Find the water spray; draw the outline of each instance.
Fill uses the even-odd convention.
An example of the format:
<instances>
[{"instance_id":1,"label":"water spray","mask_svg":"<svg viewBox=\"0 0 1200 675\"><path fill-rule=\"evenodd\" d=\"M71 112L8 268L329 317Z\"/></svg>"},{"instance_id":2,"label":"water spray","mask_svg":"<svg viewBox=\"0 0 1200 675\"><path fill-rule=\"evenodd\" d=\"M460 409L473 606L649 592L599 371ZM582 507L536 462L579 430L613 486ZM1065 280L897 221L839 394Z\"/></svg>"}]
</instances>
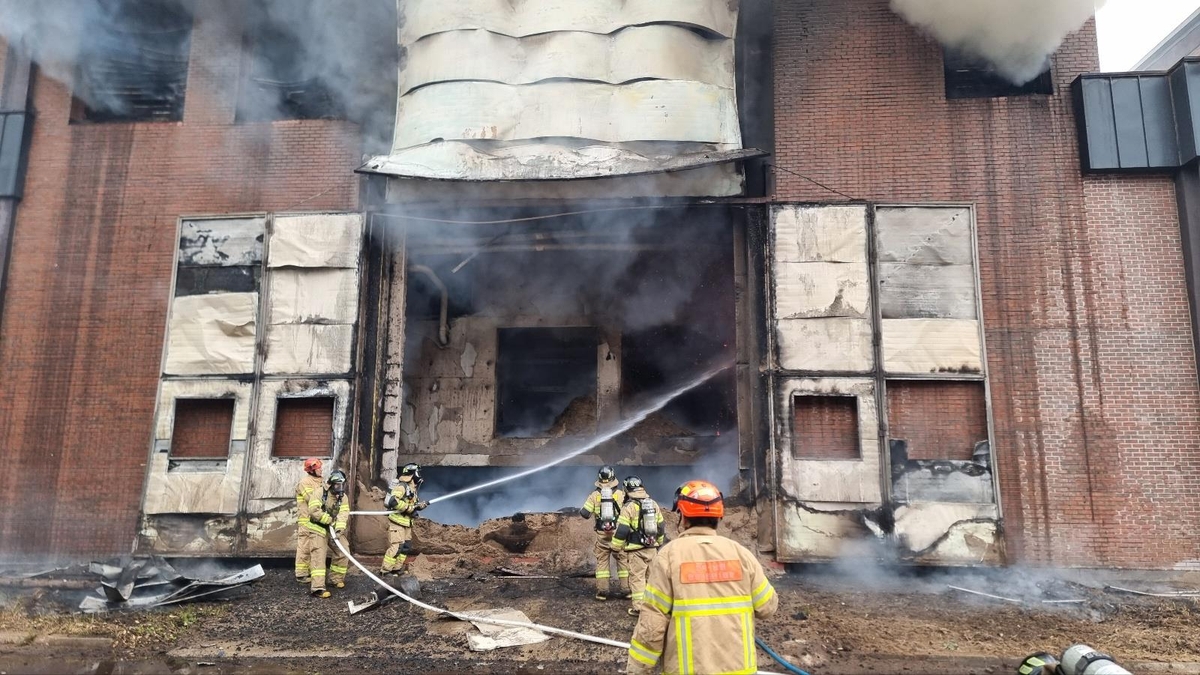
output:
<instances>
[{"instance_id":1,"label":"water spray","mask_svg":"<svg viewBox=\"0 0 1200 675\"><path fill-rule=\"evenodd\" d=\"M731 367L731 362L715 367L653 400L639 411L603 433L587 440L579 446L544 464L434 498L428 502L433 504L492 487L537 473L585 453L610 440L628 431L654 413L662 409L676 398L706 382L718 374ZM351 515L390 515L392 511L353 511Z\"/></svg>"}]
</instances>

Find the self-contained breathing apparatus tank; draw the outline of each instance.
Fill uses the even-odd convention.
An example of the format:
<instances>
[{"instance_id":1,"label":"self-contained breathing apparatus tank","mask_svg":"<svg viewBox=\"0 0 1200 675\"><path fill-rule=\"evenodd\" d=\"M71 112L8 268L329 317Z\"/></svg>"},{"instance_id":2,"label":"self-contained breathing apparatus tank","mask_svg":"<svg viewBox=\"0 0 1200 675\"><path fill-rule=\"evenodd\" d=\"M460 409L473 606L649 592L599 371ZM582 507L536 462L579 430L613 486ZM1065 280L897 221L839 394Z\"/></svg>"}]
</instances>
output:
<instances>
[{"instance_id":1,"label":"self-contained breathing apparatus tank","mask_svg":"<svg viewBox=\"0 0 1200 675\"><path fill-rule=\"evenodd\" d=\"M597 518L599 529L606 532L614 530L617 518L615 501L612 488L605 487L600 490L600 506Z\"/></svg>"},{"instance_id":2,"label":"self-contained breathing apparatus tank","mask_svg":"<svg viewBox=\"0 0 1200 675\"><path fill-rule=\"evenodd\" d=\"M640 528L643 541L648 545L653 544L657 539L659 534L657 520L658 516L655 503L651 498L645 498L640 501Z\"/></svg>"}]
</instances>

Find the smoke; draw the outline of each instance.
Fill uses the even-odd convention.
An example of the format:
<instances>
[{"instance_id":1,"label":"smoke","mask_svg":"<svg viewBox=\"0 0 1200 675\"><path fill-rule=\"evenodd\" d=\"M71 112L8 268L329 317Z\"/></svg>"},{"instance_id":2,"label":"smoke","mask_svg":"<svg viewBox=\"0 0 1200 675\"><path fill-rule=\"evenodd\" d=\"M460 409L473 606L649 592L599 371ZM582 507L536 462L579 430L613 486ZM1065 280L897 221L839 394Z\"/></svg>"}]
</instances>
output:
<instances>
[{"instance_id":1,"label":"smoke","mask_svg":"<svg viewBox=\"0 0 1200 675\"><path fill-rule=\"evenodd\" d=\"M892 9L913 25L929 33L945 46L984 60L993 66L998 73L1017 84L1023 84L1037 77L1046 67L1049 56L1054 53L1068 34L1078 29L1104 4L1104 0L891 0Z\"/></svg>"},{"instance_id":2,"label":"smoke","mask_svg":"<svg viewBox=\"0 0 1200 675\"><path fill-rule=\"evenodd\" d=\"M239 122L306 117L344 118L362 125L369 149L389 147L395 103L398 52L395 0L348 0L337 2L336 12L328 2L311 0L6 0L0 15L0 37L36 62L41 74L65 84L88 109L119 116L165 97L186 98L186 89L216 82L219 95L237 103ZM203 40L205 59L189 59L193 46Z\"/></svg>"}]
</instances>

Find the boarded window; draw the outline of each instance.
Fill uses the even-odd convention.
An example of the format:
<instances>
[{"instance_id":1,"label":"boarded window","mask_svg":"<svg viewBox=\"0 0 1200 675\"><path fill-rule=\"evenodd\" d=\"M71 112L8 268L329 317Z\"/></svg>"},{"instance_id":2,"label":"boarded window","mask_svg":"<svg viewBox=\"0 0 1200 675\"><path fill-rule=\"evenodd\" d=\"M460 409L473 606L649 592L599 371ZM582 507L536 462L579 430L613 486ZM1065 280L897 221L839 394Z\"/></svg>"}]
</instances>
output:
<instances>
[{"instance_id":1,"label":"boarded window","mask_svg":"<svg viewBox=\"0 0 1200 675\"><path fill-rule=\"evenodd\" d=\"M496 417L496 436L532 438L559 434L584 427L593 428L596 419L597 363L598 335L594 328L507 328L498 330L497 385Z\"/></svg>"},{"instance_id":2,"label":"boarded window","mask_svg":"<svg viewBox=\"0 0 1200 675\"><path fill-rule=\"evenodd\" d=\"M228 456L233 422L235 401L231 399L176 399L170 453L171 459L224 459Z\"/></svg>"},{"instance_id":3,"label":"boarded window","mask_svg":"<svg viewBox=\"0 0 1200 675\"><path fill-rule=\"evenodd\" d=\"M793 438L792 449L794 457L800 459L833 460L856 460L860 458L860 451L857 397L851 396L794 396L793 401Z\"/></svg>"},{"instance_id":4,"label":"boarded window","mask_svg":"<svg viewBox=\"0 0 1200 675\"><path fill-rule=\"evenodd\" d=\"M327 44L311 44L316 41L312 34L307 40L296 33L305 23L292 24L265 17L252 27L246 38L251 61L238 106L237 117L238 121L257 121L295 119L343 118L345 114L341 102L321 74L314 72L313 63L321 63L321 56L309 54L309 49L330 49ZM315 16L312 0L286 0L286 11L293 16ZM329 11L322 2L321 11Z\"/></svg>"},{"instance_id":5,"label":"boarded window","mask_svg":"<svg viewBox=\"0 0 1200 675\"><path fill-rule=\"evenodd\" d=\"M126 121L178 121L182 119L188 68L192 19L190 3L178 0L116 0L99 3L104 7L98 25L90 26L83 41L75 82L75 102L72 119L95 122Z\"/></svg>"},{"instance_id":6,"label":"boarded window","mask_svg":"<svg viewBox=\"0 0 1200 675\"><path fill-rule=\"evenodd\" d=\"M976 443L988 440L986 401L983 382L889 381L887 385L887 410L890 438L907 440L908 459L917 460L949 459L954 460L972 460Z\"/></svg>"},{"instance_id":7,"label":"boarded window","mask_svg":"<svg viewBox=\"0 0 1200 675\"><path fill-rule=\"evenodd\" d=\"M947 99L982 98L1030 95L1050 95L1054 93L1049 61L1047 61L1045 69L1035 78L1023 84L1015 84L998 73L988 64L965 54L951 50L944 50L945 95Z\"/></svg>"},{"instance_id":8,"label":"boarded window","mask_svg":"<svg viewBox=\"0 0 1200 675\"><path fill-rule=\"evenodd\" d=\"M277 457L330 457L332 452L334 408L335 399L331 397L313 397L309 398L278 398L272 454Z\"/></svg>"}]
</instances>

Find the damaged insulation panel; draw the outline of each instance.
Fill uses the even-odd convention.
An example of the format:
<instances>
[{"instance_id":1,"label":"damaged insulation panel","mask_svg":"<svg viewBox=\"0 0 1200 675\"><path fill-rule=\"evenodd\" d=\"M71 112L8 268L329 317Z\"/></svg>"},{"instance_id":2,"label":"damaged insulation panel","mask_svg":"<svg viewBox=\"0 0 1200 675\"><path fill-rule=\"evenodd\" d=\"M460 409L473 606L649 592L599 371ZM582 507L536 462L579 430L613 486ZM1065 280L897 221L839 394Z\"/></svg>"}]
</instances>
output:
<instances>
[{"instance_id":1,"label":"damaged insulation panel","mask_svg":"<svg viewBox=\"0 0 1200 675\"><path fill-rule=\"evenodd\" d=\"M831 559L874 549L853 547L858 539L880 539L892 543L901 559L924 564L995 564L1003 561L1003 542L993 474L979 312L972 209L965 207L780 206L772 211L771 290L774 330L772 440L778 473L777 552L782 561ZM857 415L857 427L848 421L850 410ZM886 448L879 445L885 430L889 436Z\"/></svg>"},{"instance_id":2,"label":"damaged insulation panel","mask_svg":"<svg viewBox=\"0 0 1200 675\"><path fill-rule=\"evenodd\" d=\"M682 170L683 174L662 177L688 194L729 195L741 192L740 172L730 163L743 157L735 87L734 42L738 3L730 0L686 0L580 3L540 0L446 2L420 0L404 3L399 45L406 58L401 60L395 137L391 154L370 159L362 170L404 178L470 181L506 180L570 181ZM722 164L700 172L686 171L714 164Z\"/></svg>"},{"instance_id":3,"label":"damaged insulation panel","mask_svg":"<svg viewBox=\"0 0 1200 675\"><path fill-rule=\"evenodd\" d=\"M331 398L332 420L326 419L328 447L303 449L336 462L347 446L352 388L354 334L358 313L359 263L364 219L360 214L309 214L185 219L180 224L176 294L172 301L154 436L143 504L143 526L138 546L162 553L282 553L294 545L293 490L302 473L303 456L274 447L276 437L306 438L307 428L277 429L277 411L281 400ZM197 458L172 457L171 448L177 430L176 401L233 399L233 421L227 448L192 448L205 440L203 423L188 448ZM236 279L238 284L250 283L250 292L232 292L218 283L194 284L194 280ZM308 424L312 417L288 416L286 424ZM247 270L241 277L213 273L220 270ZM189 280L186 289L177 280Z\"/></svg>"}]
</instances>

